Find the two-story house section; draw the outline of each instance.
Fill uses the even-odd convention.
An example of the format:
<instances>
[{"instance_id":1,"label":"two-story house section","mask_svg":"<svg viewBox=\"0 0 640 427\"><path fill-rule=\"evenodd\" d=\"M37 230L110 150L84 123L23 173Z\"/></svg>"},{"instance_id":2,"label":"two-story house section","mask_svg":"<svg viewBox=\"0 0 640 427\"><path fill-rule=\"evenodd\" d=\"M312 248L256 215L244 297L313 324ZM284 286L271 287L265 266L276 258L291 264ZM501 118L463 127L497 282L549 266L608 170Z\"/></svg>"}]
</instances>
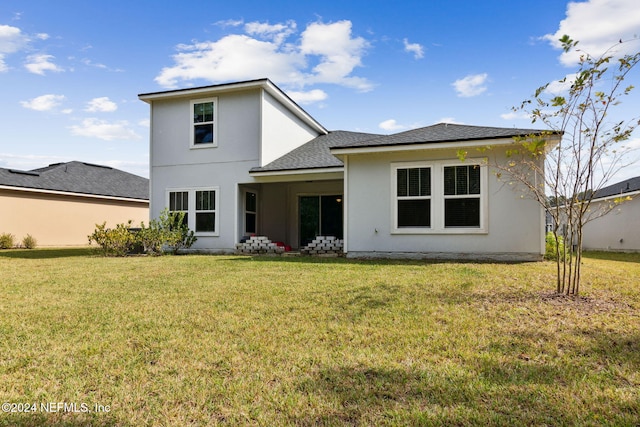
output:
<instances>
[{"instance_id":1,"label":"two-story house section","mask_svg":"<svg viewBox=\"0 0 640 427\"><path fill-rule=\"evenodd\" d=\"M185 212L190 229L194 230L198 239L193 248L217 252L231 252L242 235L258 233L262 222L282 223L284 212L277 213L277 218L260 218L259 208L263 203L260 184L249 174L250 170L267 164L318 136L328 134L327 130L301 108L268 79L142 94L138 97L151 105L150 154L150 216L156 218L163 209Z\"/></svg>"},{"instance_id":2,"label":"two-story house section","mask_svg":"<svg viewBox=\"0 0 640 427\"><path fill-rule=\"evenodd\" d=\"M193 249L209 252L233 252L243 236L262 235L296 249L301 248L318 236L333 236L344 241L344 252L349 256L358 256L517 259L539 259L544 251L544 213L537 203L507 189L491 170L487 158L500 158L500 151L514 144L513 137L537 133L541 130L439 124L392 135L327 130L268 79L142 94L138 97L151 105L150 158L150 215L156 218L163 209L186 212L187 222L198 238ZM464 162L457 158L459 149L471 153Z\"/></svg>"}]
</instances>

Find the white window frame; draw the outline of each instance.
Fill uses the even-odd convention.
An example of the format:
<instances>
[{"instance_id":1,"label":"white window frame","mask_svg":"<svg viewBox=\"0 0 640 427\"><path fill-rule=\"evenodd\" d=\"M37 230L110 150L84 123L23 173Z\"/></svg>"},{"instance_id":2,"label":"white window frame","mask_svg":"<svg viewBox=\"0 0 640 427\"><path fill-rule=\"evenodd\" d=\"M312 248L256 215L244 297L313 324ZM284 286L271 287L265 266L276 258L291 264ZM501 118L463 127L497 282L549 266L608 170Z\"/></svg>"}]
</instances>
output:
<instances>
[{"instance_id":1,"label":"white window frame","mask_svg":"<svg viewBox=\"0 0 640 427\"><path fill-rule=\"evenodd\" d=\"M411 162L393 162L390 169L391 181L390 195L391 203L391 234L488 234L488 168L486 159L480 158L469 158L464 161L452 160L415 161ZM446 197L480 197L480 227L445 227L444 168L452 166L480 166L480 195L450 196ZM431 227L397 227L397 204L399 199L397 195L397 169L411 168L426 167L431 168Z\"/></svg>"},{"instance_id":2,"label":"white window frame","mask_svg":"<svg viewBox=\"0 0 640 427\"><path fill-rule=\"evenodd\" d=\"M404 162L392 164L392 196L393 200L392 209L392 228L393 232L410 234L417 233L421 233L432 229L434 217L433 194L433 181L434 169L432 163L418 162ZM417 168L430 168L431 187L430 196L397 196L397 175L399 169L414 169ZM431 200L430 205L430 226L412 227L398 227L398 202L401 200Z\"/></svg>"},{"instance_id":3,"label":"white window frame","mask_svg":"<svg viewBox=\"0 0 640 427\"><path fill-rule=\"evenodd\" d=\"M443 207L442 206L443 226L448 230L455 230L459 229L472 230L482 228L482 219L483 215L482 200L482 184L483 182L482 169L480 169L479 177L480 179L480 194L474 194L470 193L462 194L456 194L450 195L444 194L444 179L445 169L448 167L456 167L463 166L469 168L477 167L480 168L480 165L473 163L465 163L467 162L458 164L442 165ZM479 226L446 226L446 200L453 200L456 199L479 199Z\"/></svg>"},{"instance_id":4,"label":"white window frame","mask_svg":"<svg viewBox=\"0 0 640 427\"><path fill-rule=\"evenodd\" d=\"M188 226L190 230L193 230L196 236L207 237L207 236L214 237L219 236L219 230L220 210L219 203L220 195L219 186L213 186L209 187L176 188L170 188L166 189L166 206L169 210L170 196L172 192L188 192L188 209L185 211L188 215ZM215 232L201 232L195 231L196 219L196 214L197 212L215 213L214 228ZM215 209L204 211L196 211L196 191L214 191L214 199Z\"/></svg>"},{"instance_id":5,"label":"white window frame","mask_svg":"<svg viewBox=\"0 0 640 427\"><path fill-rule=\"evenodd\" d=\"M218 99L217 97L211 97L209 98L195 99L190 101L189 115L190 131L190 149L196 149L218 147L218 133L217 131L218 127L217 123ZM197 104L206 103L211 102L213 103L213 122L207 122L196 123L194 120L194 106ZM210 143L205 143L195 144L195 126L199 124L208 124L211 123L213 126L213 141Z\"/></svg>"}]
</instances>

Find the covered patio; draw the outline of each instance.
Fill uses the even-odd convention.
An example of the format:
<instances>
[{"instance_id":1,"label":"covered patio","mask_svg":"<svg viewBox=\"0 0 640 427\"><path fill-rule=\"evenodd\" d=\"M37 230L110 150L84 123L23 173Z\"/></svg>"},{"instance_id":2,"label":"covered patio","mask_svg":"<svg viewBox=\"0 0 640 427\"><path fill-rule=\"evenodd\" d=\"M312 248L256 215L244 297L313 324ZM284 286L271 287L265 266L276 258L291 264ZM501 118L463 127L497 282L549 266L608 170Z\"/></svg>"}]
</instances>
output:
<instances>
[{"instance_id":1,"label":"covered patio","mask_svg":"<svg viewBox=\"0 0 640 427\"><path fill-rule=\"evenodd\" d=\"M238 229L239 242L253 236L265 236L272 242L281 243L288 248L298 251L306 246L319 236L331 236L339 239L343 239L343 182L340 178L326 180L309 180L289 182L260 182L239 185L239 199L241 216Z\"/></svg>"}]
</instances>

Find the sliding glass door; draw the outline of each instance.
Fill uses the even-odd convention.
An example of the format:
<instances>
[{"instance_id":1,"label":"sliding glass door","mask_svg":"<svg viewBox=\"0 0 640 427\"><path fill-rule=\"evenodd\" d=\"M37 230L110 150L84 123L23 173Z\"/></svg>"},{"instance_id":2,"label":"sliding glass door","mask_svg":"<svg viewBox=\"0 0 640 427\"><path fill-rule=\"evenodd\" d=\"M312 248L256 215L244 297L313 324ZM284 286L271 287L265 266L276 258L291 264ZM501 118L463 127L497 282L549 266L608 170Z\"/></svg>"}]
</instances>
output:
<instances>
[{"instance_id":1,"label":"sliding glass door","mask_svg":"<svg viewBox=\"0 0 640 427\"><path fill-rule=\"evenodd\" d=\"M304 247L309 243L317 236L334 236L338 238L343 238L343 212L342 195L321 196L300 196L299 201L300 247Z\"/></svg>"}]
</instances>

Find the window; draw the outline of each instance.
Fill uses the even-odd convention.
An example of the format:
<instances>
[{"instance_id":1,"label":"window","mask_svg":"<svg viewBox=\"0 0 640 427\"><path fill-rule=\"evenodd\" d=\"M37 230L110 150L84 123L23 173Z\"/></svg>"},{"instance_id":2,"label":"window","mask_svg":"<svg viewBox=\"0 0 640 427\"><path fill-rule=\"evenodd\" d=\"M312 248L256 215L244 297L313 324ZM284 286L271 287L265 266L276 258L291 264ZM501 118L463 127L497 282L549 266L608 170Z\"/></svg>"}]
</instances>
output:
<instances>
[{"instance_id":1,"label":"window","mask_svg":"<svg viewBox=\"0 0 640 427\"><path fill-rule=\"evenodd\" d=\"M446 233L486 233L487 167L482 165L480 160L467 159L465 163L453 161L442 161L395 163L391 165L392 181L392 234Z\"/></svg>"},{"instance_id":2,"label":"window","mask_svg":"<svg viewBox=\"0 0 640 427\"><path fill-rule=\"evenodd\" d=\"M216 213L215 208L215 191L211 190L204 190L200 191L196 191L196 203L195 214L196 218L195 223L195 232L215 232L215 217Z\"/></svg>"},{"instance_id":3,"label":"window","mask_svg":"<svg viewBox=\"0 0 640 427\"><path fill-rule=\"evenodd\" d=\"M480 165L465 165L463 166L450 166L444 167L444 227L480 227Z\"/></svg>"},{"instance_id":4,"label":"window","mask_svg":"<svg viewBox=\"0 0 640 427\"><path fill-rule=\"evenodd\" d=\"M191 146L195 148L217 146L216 129L216 119L217 107L216 98L197 100L191 102Z\"/></svg>"},{"instance_id":5,"label":"window","mask_svg":"<svg viewBox=\"0 0 640 427\"><path fill-rule=\"evenodd\" d=\"M396 168L396 190L397 204L396 219L398 228L409 227L431 227L431 169L428 167L417 167L413 168Z\"/></svg>"},{"instance_id":6,"label":"window","mask_svg":"<svg viewBox=\"0 0 640 427\"><path fill-rule=\"evenodd\" d=\"M217 214L218 198L218 187L213 188L169 190L167 194L169 211L174 212L186 212L184 221L190 229L195 231L198 235L218 235L218 227L219 219Z\"/></svg>"},{"instance_id":7,"label":"window","mask_svg":"<svg viewBox=\"0 0 640 427\"><path fill-rule=\"evenodd\" d=\"M245 194L245 233L248 234L256 233L257 227L257 195L255 192L247 191Z\"/></svg>"},{"instance_id":8,"label":"window","mask_svg":"<svg viewBox=\"0 0 640 427\"><path fill-rule=\"evenodd\" d=\"M183 218L183 223L188 224L188 192L184 191L179 191L175 192L169 192L169 211L174 212L185 212L185 216Z\"/></svg>"}]
</instances>

